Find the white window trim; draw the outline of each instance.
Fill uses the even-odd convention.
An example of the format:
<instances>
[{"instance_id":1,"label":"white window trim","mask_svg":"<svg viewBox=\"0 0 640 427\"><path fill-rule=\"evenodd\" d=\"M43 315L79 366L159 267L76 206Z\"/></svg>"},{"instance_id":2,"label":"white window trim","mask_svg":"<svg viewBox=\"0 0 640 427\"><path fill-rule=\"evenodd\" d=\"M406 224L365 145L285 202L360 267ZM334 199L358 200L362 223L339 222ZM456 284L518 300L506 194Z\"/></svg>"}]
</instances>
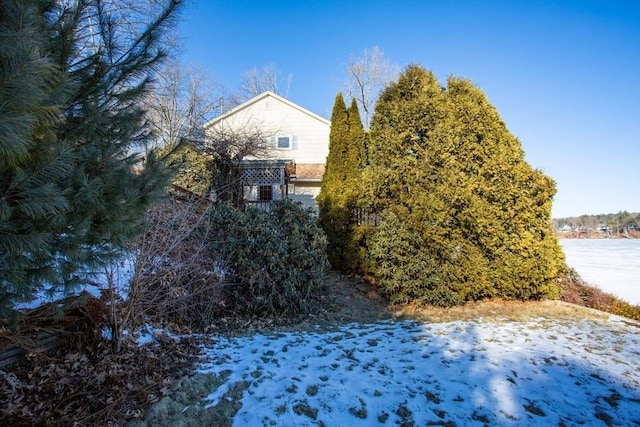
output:
<instances>
[{"instance_id":1,"label":"white window trim","mask_svg":"<svg viewBox=\"0 0 640 427\"><path fill-rule=\"evenodd\" d=\"M298 150L298 136L290 134L278 134L271 137L271 142L274 149L285 151L294 150ZM279 147L279 138L288 138L289 143L287 147Z\"/></svg>"}]
</instances>

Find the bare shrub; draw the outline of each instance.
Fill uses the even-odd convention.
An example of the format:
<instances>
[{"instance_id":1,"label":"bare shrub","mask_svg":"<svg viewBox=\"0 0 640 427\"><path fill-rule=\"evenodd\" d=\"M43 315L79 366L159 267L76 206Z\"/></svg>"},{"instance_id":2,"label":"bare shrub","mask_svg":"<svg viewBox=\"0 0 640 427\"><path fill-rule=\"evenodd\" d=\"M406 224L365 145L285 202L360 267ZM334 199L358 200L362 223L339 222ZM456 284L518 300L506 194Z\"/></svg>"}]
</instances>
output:
<instances>
[{"instance_id":1,"label":"bare shrub","mask_svg":"<svg viewBox=\"0 0 640 427\"><path fill-rule=\"evenodd\" d=\"M135 267L133 277L129 285L125 301L121 303L119 319L120 325L114 325L114 330L121 330L123 326L134 327L146 322L165 324L172 323L193 328L204 328L209 324L221 308L220 285L219 276L214 273L214 261L205 249L204 241L208 227L203 221L203 214L207 206L207 200L194 197L185 199L172 198L156 206L147 213L147 229L132 249L135 254Z\"/></svg>"},{"instance_id":2,"label":"bare shrub","mask_svg":"<svg viewBox=\"0 0 640 427\"><path fill-rule=\"evenodd\" d=\"M609 293L603 291L597 287L587 284L578 274L573 268L567 268L560 276L559 280L560 294L560 300L617 315L627 317L631 319L640 320L640 305L633 305L625 301L620 299Z\"/></svg>"}]
</instances>

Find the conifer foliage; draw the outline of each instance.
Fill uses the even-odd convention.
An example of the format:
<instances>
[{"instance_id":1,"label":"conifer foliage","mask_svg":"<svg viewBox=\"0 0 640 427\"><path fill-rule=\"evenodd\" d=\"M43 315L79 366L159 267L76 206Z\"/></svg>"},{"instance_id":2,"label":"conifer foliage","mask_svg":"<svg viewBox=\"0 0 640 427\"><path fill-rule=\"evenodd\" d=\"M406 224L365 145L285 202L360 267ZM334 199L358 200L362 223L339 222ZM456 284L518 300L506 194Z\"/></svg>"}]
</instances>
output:
<instances>
[{"instance_id":1,"label":"conifer foliage","mask_svg":"<svg viewBox=\"0 0 640 427\"><path fill-rule=\"evenodd\" d=\"M321 191L318 197L319 213L319 224L327 235L328 243L328 257L332 267L339 271L346 272L352 272L357 269L358 259L358 243L355 231L354 213L361 190L362 180L362 171L366 161L366 136L355 99L352 100L351 106L347 110L342 93L337 94L332 113L329 149Z\"/></svg>"},{"instance_id":2,"label":"conifer foliage","mask_svg":"<svg viewBox=\"0 0 640 427\"><path fill-rule=\"evenodd\" d=\"M154 9L159 3L137 9L132 2L81 0L70 2L47 0L7 0L0 4L0 200L0 314L6 313L13 303L28 299L45 287L56 292L78 281L81 267L94 266L106 261L139 230L146 207L164 190L168 176L151 152L142 168L138 168L140 159L136 152L147 137L141 103L155 66L165 55L160 46L161 38L180 6L180 0L167 0L161 9Z\"/></svg>"},{"instance_id":3,"label":"conifer foliage","mask_svg":"<svg viewBox=\"0 0 640 427\"><path fill-rule=\"evenodd\" d=\"M375 260L377 281L393 302L415 301L434 305L447 306L488 297L498 297L527 300L558 296L554 281L565 260L551 229L551 205L556 186L552 180L526 163L520 143L508 130L495 109L480 90L464 79L450 78L446 89L441 87L433 74L418 66L409 66L396 84L389 85L379 99L373 120L369 147L370 165L366 173L366 187L373 206L382 212L382 222L369 243L369 254Z\"/></svg>"}]
</instances>

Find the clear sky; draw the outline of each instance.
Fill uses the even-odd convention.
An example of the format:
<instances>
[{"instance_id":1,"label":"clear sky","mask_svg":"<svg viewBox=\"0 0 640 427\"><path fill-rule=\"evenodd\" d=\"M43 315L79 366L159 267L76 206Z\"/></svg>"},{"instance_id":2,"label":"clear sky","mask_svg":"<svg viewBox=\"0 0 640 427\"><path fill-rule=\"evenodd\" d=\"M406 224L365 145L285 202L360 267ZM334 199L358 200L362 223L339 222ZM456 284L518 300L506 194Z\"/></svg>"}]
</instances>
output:
<instances>
[{"instance_id":1,"label":"clear sky","mask_svg":"<svg viewBox=\"0 0 640 427\"><path fill-rule=\"evenodd\" d=\"M513 134L520 138L528 163L555 179L558 189L552 213L556 217L628 211L640 213L640 1L590 0L561 1L363 0L193 0L184 12L178 29L183 45L183 62L202 67L221 84L231 90L236 89L245 70L273 63L284 74L293 76L288 95L289 100L329 119L336 93L343 88L349 58L360 54L377 45L389 61L403 68L410 64L419 64L435 73L444 86L449 75L467 77L484 91Z\"/></svg>"}]
</instances>

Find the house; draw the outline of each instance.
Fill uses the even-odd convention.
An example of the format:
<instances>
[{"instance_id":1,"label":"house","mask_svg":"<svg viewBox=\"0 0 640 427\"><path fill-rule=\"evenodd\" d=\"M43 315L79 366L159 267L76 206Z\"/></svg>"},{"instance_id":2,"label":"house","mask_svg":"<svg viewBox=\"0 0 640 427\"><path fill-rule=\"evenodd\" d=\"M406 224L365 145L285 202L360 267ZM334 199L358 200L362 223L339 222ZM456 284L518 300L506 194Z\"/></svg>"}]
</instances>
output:
<instances>
[{"instance_id":1,"label":"house","mask_svg":"<svg viewBox=\"0 0 640 427\"><path fill-rule=\"evenodd\" d=\"M286 197L300 201L306 206L316 208L315 197L319 194L329 148L330 121L272 92L267 91L241 104L208 122L204 126L205 134L210 135L222 132L240 132L247 129L258 130L265 140L267 150L258 157L248 156L243 159L240 166L245 188L245 199L250 202L265 202Z\"/></svg>"}]
</instances>

